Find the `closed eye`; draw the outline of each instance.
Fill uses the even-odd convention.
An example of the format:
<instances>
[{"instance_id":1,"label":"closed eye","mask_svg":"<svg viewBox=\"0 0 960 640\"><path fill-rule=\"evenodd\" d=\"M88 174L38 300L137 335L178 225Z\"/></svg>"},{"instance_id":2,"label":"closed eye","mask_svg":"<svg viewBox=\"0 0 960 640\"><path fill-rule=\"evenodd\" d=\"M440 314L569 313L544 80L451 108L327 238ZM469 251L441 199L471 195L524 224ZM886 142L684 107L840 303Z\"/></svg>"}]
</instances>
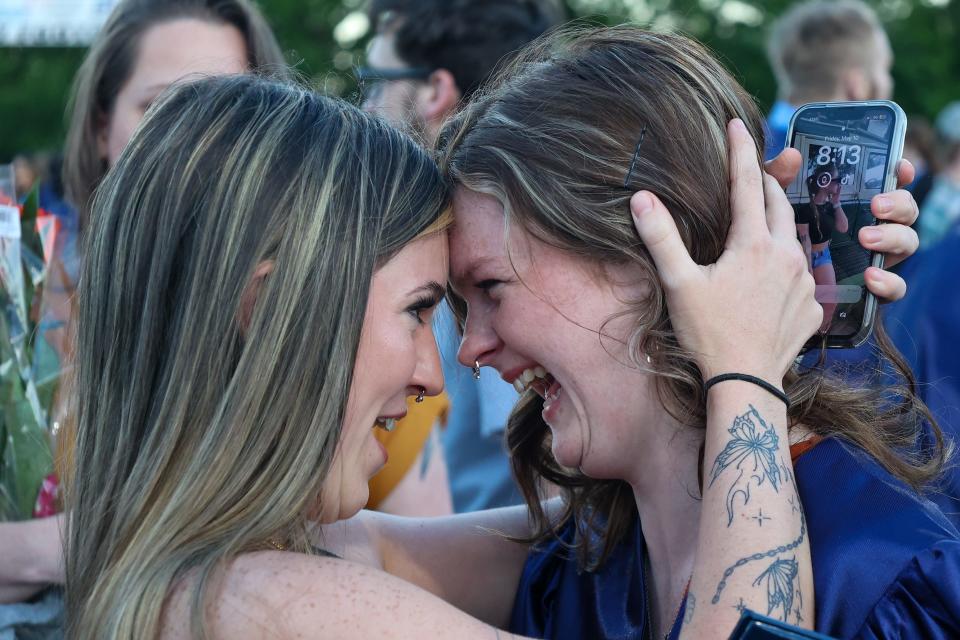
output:
<instances>
[{"instance_id":1,"label":"closed eye","mask_svg":"<svg viewBox=\"0 0 960 640\"><path fill-rule=\"evenodd\" d=\"M475 284L475 287L486 292L489 292L489 290L503 283L503 281L495 279L485 279Z\"/></svg>"}]
</instances>

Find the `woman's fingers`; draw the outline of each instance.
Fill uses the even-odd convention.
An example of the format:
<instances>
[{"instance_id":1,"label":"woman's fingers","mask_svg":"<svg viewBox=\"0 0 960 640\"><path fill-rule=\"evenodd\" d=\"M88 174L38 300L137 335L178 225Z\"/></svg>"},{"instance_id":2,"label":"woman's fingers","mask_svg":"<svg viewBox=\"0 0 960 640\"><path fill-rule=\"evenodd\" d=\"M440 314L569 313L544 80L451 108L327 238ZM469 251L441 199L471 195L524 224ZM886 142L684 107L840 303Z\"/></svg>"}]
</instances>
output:
<instances>
[{"instance_id":1,"label":"woman's fingers","mask_svg":"<svg viewBox=\"0 0 960 640\"><path fill-rule=\"evenodd\" d=\"M791 148L786 148L774 158L764 164L764 168L765 172L775 178L782 188L785 189L794 181L802 165L802 156L798 150Z\"/></svg>"},{"instance_id":2,"label":"woman's fingers","mask_svg":"<svg viewBox=\"0 0 960 640\"><path fill-rule=\"evenodd\" d=\"M919 214L919 209L911 193L902 189L874 196L871 201L871 211L876 218L889 222L897 223L909 226L915 222Z\"/></svg>"},{"instance_id":3,"label":"woman's fingers","mask_svg":"<svg viewBox=\"0 0 960 640\"><path fill-rule=\"evenodd\" d=\"M917 232L909 227L897 224L875 225L862 228L859 233L859 239L862 246L871 251L885 254L884 268L889 268L903 261L917 250L919 243Z\"/></svg>"},{"instance_id":4,"label":"woman's fingers","mask_svg":"<svg viewBox=\"0 0 960 640\"><path fill-rule=\"evenodd\" d=\"M902 189L876 196L871 200L871 211L875 217L893 224L882 224L862 228L859 233L859 239L862 246L869 250L885 254L885 268L890 268L915 253L919 245L917 233L908 226L915 222L919 214L918 207L912 195L906 191ZM912 177L913 167L906 161L900 165L908 168L901 171L901 175Z\"/></svg>"},{"instance_id":5,"label":"woman's fingers","mask_svg":"<svg viewBox=\"0 0 960 640\"><path fill-rule=\"evenodd\" d=\"M778 181L773 177L765 173L763 176L764 194L767 224L771 235L777 239L786 241L791 240L796 240L796 227L794 211Z\"/></svg>"},{"instance_id":6,"label":"woman's fingers","mask_svg":"<svg viewBox=\"0 0 960 640\"><path fill-rule=\"evenodd\" d=\"M652 256L661 280L668 288L698 272L698 266L691 258L682 240L673 218L659 199L649 192L643 191L634 194L630 201L631 211L638 234Z\"/></svg>"},{"instance_id":7,"label":"woman's fingers","mask_svg":"<svg viewBox=\"0 0 960 640\"><path fill-rule=\"evenodd\" d=\"M902 158L898 163L897 168L897 182L898 188L904 187L914 181L916 172L914 167L910 161Z\"/></svg>"},{"instance_id":8,"label":"woman's fingers","mask_svg":"<svg viewBox=\"0 0 960 640\"><path fill-rule=\"evenodd\" d=\"M727 246L745 246L769 236L765 212L763 176L757 156L756 145L741 119L732 119L728 125L729 155L731 190L731 210L732 220L727 242Z\"/></svg>"},{"instance_id":9,"label":"woman's fingers","mask_svg":"<svg viewBox=\"0 0 960 640\"><path fill-rule=\"evenodd\" d=\"M901 299L905 296L907 287L906 283L899 275L874 267L869 267L864 273L865 283L869 291L879 298L880 302L884 303L896 301Z\"/></svg>"}]
</instances>

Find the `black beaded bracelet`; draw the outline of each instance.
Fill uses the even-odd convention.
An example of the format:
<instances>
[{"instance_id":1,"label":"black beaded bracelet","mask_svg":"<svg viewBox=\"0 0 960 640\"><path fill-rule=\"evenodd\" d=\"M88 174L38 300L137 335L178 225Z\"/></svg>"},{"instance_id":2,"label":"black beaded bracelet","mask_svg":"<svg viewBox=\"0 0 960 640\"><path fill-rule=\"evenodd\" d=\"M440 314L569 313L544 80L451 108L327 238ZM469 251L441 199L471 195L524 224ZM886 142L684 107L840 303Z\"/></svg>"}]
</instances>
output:
<instances>
[{"instance_id":1,"label":"black beaded bracelet","mask_svg":"<svg viewBox=\"0 0 960 640\"><path fill-rule=\"evenodd\" d=\"M736 380L748 382L756 385L767 391L775 396L783 402L789 411L791 405L790 400L787 394L768 382L760 378L748 374L734 373L726 373L712 377L704 383L704 390L705 394L714 385L723 381Z\"/></svg>"}]
</instances>

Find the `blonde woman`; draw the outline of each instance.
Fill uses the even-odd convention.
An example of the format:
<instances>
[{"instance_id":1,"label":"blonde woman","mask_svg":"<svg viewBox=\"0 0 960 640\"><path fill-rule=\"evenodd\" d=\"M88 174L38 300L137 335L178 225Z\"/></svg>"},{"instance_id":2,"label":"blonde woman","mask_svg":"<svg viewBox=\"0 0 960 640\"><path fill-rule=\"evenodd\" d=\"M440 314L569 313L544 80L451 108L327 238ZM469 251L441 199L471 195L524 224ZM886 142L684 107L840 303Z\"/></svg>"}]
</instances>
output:
<instances>
[{"instance_id":1,"label":"blonde woman","mask_svg":"<svg viewBox=\"0 0 960 640\"><path fill-rule=\"evenodd\" d=\"M58 352L63 372L67 374L73 347L68 335L81 259L81 236L88 220L90 196L115 161L153 100L177 80L263 69L282 76L286 71L284 58L275 37L255 4L247 0L120 0L97 35L73 81L68 132L64 152L63 168L66 196L72 208L62 219L43 291L42 312L43 337ZM62 580L62 554L58 544L61 516L3 526L0 535L0 603L25 600L51 582ZM52 420L56 437L58 473L70 465L73 450L71 397L68 378L61 381ZM7 552L8 548L25 552Z\"/></svg>"}]
</instances>

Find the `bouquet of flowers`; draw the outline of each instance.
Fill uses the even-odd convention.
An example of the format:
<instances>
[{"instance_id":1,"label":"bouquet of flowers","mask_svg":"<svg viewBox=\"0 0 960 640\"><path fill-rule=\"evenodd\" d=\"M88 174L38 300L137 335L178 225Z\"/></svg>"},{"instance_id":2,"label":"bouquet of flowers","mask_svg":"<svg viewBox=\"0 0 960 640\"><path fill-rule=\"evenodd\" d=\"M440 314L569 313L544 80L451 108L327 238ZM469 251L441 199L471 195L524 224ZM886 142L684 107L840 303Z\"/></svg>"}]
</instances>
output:
<instances>
[{"instance_id":1,"label":"bouquet of flowers","mask_svg":"<svg viewBox=\"0 0 960 640\"><path fill-rule=\"evenodd\" d=\"M0 179L0 520L19 520L31 517L45 478L53 471L53 459L48 421L54 393L60 373L59 357L43 337L45 328L40 321L42 290L45 279L57 223L39 209L37 188L32 191L22 206L18 206L11 186L4 185Z\"/></svg>"}]
</instances>

